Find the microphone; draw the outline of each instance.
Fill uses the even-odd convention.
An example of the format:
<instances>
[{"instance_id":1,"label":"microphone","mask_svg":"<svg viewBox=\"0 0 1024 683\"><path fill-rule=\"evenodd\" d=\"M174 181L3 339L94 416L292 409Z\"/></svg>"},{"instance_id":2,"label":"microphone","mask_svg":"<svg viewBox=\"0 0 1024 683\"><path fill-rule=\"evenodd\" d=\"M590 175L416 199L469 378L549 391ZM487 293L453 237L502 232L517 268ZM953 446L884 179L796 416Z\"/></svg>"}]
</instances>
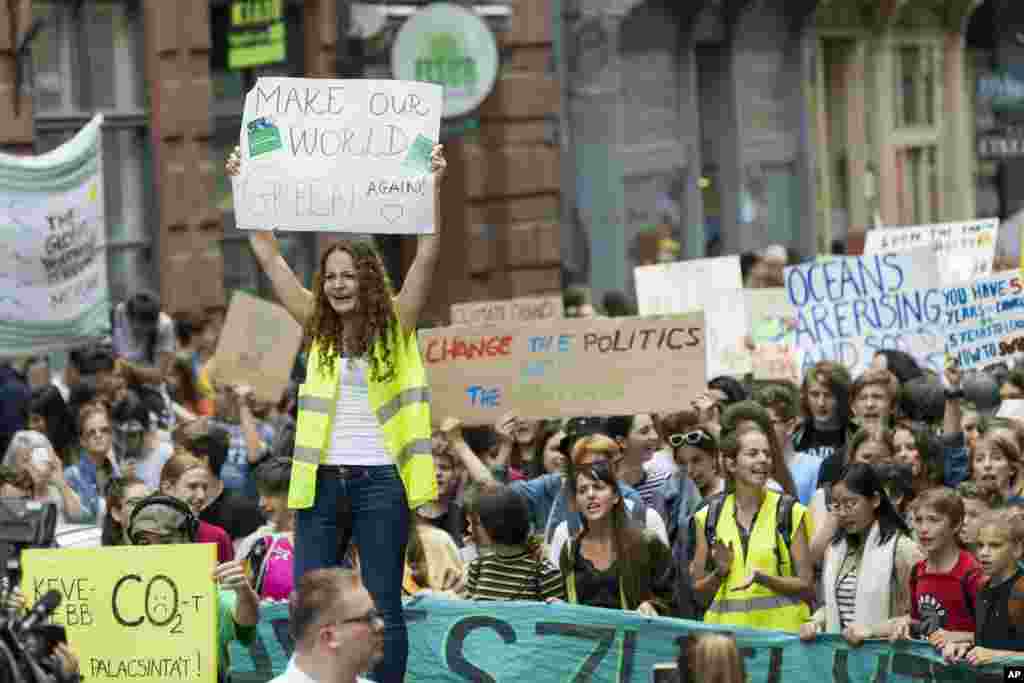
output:
<instances>
[{"instance_id":1,"label":"microphone","mask_svg":"<svg viewBox=\"0 0 1024 683\"><path fill-rule=\"evenodd\" d=\"M40 598L18 625L18 630L22 632L30 630L47 620L62 601L62 597L60 592L56 590L50 590Z\"/></svg>"}]
</instances>

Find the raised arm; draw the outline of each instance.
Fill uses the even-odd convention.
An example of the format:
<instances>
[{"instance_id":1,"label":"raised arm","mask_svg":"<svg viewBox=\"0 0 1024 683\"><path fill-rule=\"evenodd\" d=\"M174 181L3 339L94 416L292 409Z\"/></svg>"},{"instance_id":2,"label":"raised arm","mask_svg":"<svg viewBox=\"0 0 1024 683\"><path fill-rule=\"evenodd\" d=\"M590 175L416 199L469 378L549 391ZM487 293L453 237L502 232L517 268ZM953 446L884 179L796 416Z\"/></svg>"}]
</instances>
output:
<instances>
[{"instance_id":1,"label":"raised arm","mask_svg":"<svg viewBox=\"0 0 1024 683\"><path fill-rule=\"evenodd\" d=\"M275 294L295 320L304 328L312 314L314 303L313 294L305 288L286 261L281 253L279 244L272 231L250 231L249 238L250 245L262 269L271 282ZM236 176L240 170L240 159L237 146L226 163L226 169L229 176Z\"/></svg>"},{"instance_id":2,"label":"raised arm","mask_svg":"<svg viewBox=\"0 0 1024 683\"><path fill-rule=\"evenodd\" d=\"M397 298L399 321L404 331L408 332L416 329L420 314L428 298L432 279L440 256L440 234L442 227L440 192L446 166L442 151L443 146L438 145L433 148L431 159L431 169L433 177L434 211L434 233L419 235L416 256L406 275L402 289Z\"/></svg>"}]
</instances>

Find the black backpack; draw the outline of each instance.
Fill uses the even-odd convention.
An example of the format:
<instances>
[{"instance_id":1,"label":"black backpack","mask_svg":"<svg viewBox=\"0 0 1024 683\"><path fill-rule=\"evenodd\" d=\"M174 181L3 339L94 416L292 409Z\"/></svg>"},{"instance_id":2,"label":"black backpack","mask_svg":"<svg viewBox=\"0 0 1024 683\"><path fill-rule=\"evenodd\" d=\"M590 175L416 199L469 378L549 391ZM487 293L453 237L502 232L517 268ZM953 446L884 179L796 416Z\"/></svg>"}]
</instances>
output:
<instances>
[{"instance_id":1,"label":"black backpack","mask_svg":"<svg viewBox=\"0 0 1024 683\"><path fill-rule=\"evenodd\" d=\"M792 518L792 510L797 501L795 497L785 494L780 494L777 502L776 519L777 525L776 530L777 536L781 537L785 550L785 558L777 543L775 550L778 576L795 576L791 552L791 546L793 533ZM714 570L710 551L717 539L716 529L728 492L714 495L705 502L708 512L705 525L705 534L708 546L707 565L708 571ZM695 527L691 519L691 532L695 535ZM784 573L784 567L788 567L788 573Z\"/></svg>"}]
</instances>

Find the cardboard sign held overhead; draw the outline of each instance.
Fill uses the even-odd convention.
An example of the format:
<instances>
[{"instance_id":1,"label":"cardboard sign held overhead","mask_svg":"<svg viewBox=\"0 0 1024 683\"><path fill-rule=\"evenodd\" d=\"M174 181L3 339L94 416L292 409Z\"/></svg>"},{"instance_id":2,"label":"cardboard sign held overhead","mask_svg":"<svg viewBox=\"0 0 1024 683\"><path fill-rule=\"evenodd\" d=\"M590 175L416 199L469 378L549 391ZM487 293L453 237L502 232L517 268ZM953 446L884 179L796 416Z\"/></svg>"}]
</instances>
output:
<instances>
[{"instance_id":1,"label":"cardboard sign held overhead","mask_svg":"<svg viewBox=\"0 0 1024 683\"><path fill-rule=\"evenodd\" d=\"M563 302L561 296L551 296L549 297L525 297L512 299L472 302L451 305L450 314L452 325L473 325L515 323L564 318Z\"/></svg>"},{"instance_id":2,"label":"cardboard sign held overhead","mask_svg":"<svg viewBox=\"0 0 1024 683\"><path fill-rule=\"evenodd\" d=\"M251 386L258 400L276 403L287 387L294 362L301 345L303 334L302 328L283 307L242 292L236 292L232 298L213 361L215 372L214 380L219 384Z\"/></svg>"},{"instance_id":3,"label":"cardboard sign held overhead","mask_svg":"<svg viewBox=\"0 0 1024 683\"><path fill-rule=\"evenodd\" d=\"M879 229L867 231L864 249L865 255L877 253L897 253L925 246L932 248L938 256L939 274L942 284L951 285L991 274L998 238L999 218L962 222Z\"/></svg>"},{"instance_id":4,"label":"cardboard sign held overhead","mask_svg":"<svg viewBox=\"0 0 1024 683\"><path fill-rule=\"evenodd\" d=\"M751 358L744 342L747 331L746 305L742 286L741 269L738 256L697 259L634 268L634 275L640 315L670 315L703 310L707 321L707 380L719 375L741 376L751 371Z\"/></svg>"},{"instance_id":5,"label":"cardboard sign held overhead","mask_svg":"<svg viewBox=\"0 0 1024 683\"><path fill-rule=\"evenodd\" d=\"M433 418L438 422L451 416L473 425L492 424L502 415L511 411L526 419L580 416L599 416L674 411L687 406L705 387L705 326L702 312L665 319L635 318L550 320L531 324L441 328L420 331L419 344L431 389Z\"/></svg>"},{"instance_id":6,"label":"cardboard sign held overhead","mask_svg":"<svg viewBox=\"0 0 1024 683\"><path fill-rule=\"evenodd\" d=\"M443 88L429 83L383 80L345 80L289 78L260 78L246 97L240 136L242 163L240 174L232 179L236 225L241 229L269 229L374 233L433 233L433 177L430 170L430 157L439 135Z\"/></svg>"}]
</instances>

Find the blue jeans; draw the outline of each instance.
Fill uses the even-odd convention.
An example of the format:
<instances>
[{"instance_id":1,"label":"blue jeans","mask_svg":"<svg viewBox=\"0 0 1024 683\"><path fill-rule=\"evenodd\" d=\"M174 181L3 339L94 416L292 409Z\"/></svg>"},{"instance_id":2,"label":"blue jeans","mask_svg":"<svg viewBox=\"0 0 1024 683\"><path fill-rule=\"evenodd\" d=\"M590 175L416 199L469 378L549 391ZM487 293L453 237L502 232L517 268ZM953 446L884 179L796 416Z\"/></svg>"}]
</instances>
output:
<instances>
[{"instance_id":1,"label":"blue jeans","mask_svg":"<svg viewBox=\"0 0 1024 683\"><path fill-rule=\"evenodd\" d=\"M346 479L323 468L318 469L315 501L313 507L296 511L294 574L296 580L310 570L340 566L350 541L357 543L363 581L385 623L385 655L372 673L378 683L401 683L404 679L408 654L408 636L403 613L401 590L411 517L404 486L394 466L347 467L350 473Z\"/></svg>"}]
</instances>

